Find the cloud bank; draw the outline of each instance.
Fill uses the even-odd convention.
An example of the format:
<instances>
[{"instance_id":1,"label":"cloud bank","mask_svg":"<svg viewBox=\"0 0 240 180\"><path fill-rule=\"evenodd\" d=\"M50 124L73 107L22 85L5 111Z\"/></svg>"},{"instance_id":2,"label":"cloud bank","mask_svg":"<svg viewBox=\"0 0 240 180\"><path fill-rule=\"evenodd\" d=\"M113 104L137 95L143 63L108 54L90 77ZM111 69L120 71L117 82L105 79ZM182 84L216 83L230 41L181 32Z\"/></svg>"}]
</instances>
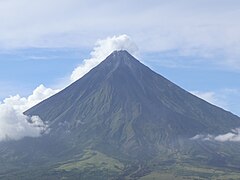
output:
<instances>
[{"instance_id":1,"label":"cloud bank","mask_svg":"<svg viewBox=\"0 0 240 180\"><path fill-rule=\"evenodd\" d=\"M240 1L236 0L196 0L168 1L160 0L156 1L150 0L142 0L140 4L138 0L126 1L128 0L117 1L104 1L100 3L96 0L87 1L71 0L66 1L62 0L53 0L49 1L45 0L2 0L0 3L0 48L13 48L44 47L54 48L57 47L89 47L99 37L104 37L108 35L119 34L123 32L131 35L139 46L141 50L148 51L170 51L175 50L184 55L194 55L204 57L211 57L217 63L231 66L233 68L240 68L240 23L238 19L240 12L238 8L240 5Z\"/></svg>"},{"instance_id":2,"label":"cloud bank","mask_svg":"<svg viewBox=\"0 0 240 180\"><path fill-rule=\"evenodd\" d=\"M131 39L130 37L124 34L122 35L116 36L105 38L107 39L99 40L97 41L93 50L91 53L91 58L89 59L85 59L82 64L75 68L70 77L71 82L78 80L80 78L88 72L94 67L96 66L115 50L126 50L130 53L134 55L136 55L136 53L138 49L136 45Z\"/></svg>"},{"instance_id":3,"label":"cloud bank","mask_svg":"<svg viewBox=\"0 0 240 180\"><path fill-rule=\"evenodd\" d=\"M236 142L240 141L240 128L236 128L238 129L231 130L233 131L225 134L219 135L214 138L216 141L222 141L220 142L231 141Z\"/></svg>"},{"instance_id":4,"label":"cloud bank","mask_svg":"<svg viewBox=\"0 0 240 180\"><path fill-rule=\"evenodd\" d=\"M191 138L193 140L198 140L211 141L228 142L228 141L231 142L240 142L240 128L235 128L237 129L232 129L231 132L224 134L222 134L215 136L209 134L207 135L197 135Z\"/></svg>"},{"instance_id":5,"label":"cloud bank","mask_svg":"<svg viewBox=\"0 0 240 180\"><path fill-rule=\"evenodd\" d=\"M20 97L19 95L11 96L5 99L4 99L2 103L0 103L0 141L5 140L18 140L22 138L27 136L30 137L37 137L47 130L48 126L37 116L28 117L23 114L24 111L35 105L45 99L58 92L60 90L53 90L49 88L47 88L42 85L41 85L35 89L31 95L26 98L24 97Z\"/></svg>"}]
</instances>

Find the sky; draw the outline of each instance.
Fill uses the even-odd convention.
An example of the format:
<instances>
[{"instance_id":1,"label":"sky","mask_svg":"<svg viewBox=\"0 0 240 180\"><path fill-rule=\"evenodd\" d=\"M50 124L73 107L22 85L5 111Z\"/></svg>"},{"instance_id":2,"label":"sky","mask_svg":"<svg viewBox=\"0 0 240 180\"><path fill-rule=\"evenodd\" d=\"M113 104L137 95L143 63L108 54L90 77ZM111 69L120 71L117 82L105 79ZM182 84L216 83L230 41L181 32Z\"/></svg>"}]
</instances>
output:
<instances>
[{"instance_id":1,"label":"sky","mask_svg":"<svg viewBox=\"0 0 240 180\"><path fill-rule=\"evenodd\" d=\"M126 49L142 62L158 73L185 89L211 103L240 116L240 20L240 0L234 0L157 0L130 0L115 1L105 0L101 1L91 0L86 1L80 0L0 0L0 109L0 140L6 137L16 139L26 136L37 136L48 127L37 116L32 120L36 124L30 125L22 112L35 104L57 92L82 76L101 61L115 49Z\"/></svg>"}]
</instances>

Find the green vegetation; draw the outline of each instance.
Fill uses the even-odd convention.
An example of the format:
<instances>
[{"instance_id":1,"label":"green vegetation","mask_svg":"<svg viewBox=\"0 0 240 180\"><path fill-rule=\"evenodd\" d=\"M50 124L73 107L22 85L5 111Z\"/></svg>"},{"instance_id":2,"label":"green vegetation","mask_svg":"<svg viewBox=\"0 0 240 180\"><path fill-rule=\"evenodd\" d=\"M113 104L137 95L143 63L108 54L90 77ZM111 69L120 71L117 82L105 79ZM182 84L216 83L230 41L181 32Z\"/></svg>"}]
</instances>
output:
<instances>
[{"instance_id":1,"label":"green vegetation","mask_svg":"<svg viewBox=\"0 0 240 180\"><path fill-rule=\"evenodd\" d=\"M55 169L58 170L63 170L67 171L76 170L83 171L87 169L94 169L110 171L116 172L120 172L124 169L124 165L119 161L110 157L109 157L104 154L97 151L87 150L86 150L83 156L77 161L66 163L64 163L57 168Z\"/></svg>"},{"instance_id":2,"label":"green vegetation","mask_svg":"<svg viewBox=\"0 0 240 180\"><path fill-rule=\"evenodd\" d=\"M165 161L170 157L159 159L159 157L150 162L129 162L125 161L123 162L98 151L88 149L71 159L51 164L28 166L24 166L18 165L12 166L9 163L5 172L0 172L0 179L22 179L27 180L34 179L38 180L43 179L66 179L70 180L79 179L98 180L113 179L120 179L133 180L137 179L144 180L156 180L160 179L169 180L190 180L194 179L199 180L238 180L240 176L240 172L236 169L216 167L201 164L197 164L195 161L186 163L182 161L180 159Z\"/></svg>"},{"instance_id":3,"label":"green vegetation","mask_svg":"<svg viewBox=\"0 0 240 180\"><path fill-rule=\"evenodd\" d=\"M145 176L140 178L140 180L157 180L161 179L166 180L183 180L183 179L172 174L164 173L157 172L153 172Z\"/></svg>"},{"instance_id":4,"label":"green vegetation","mask_svg":"<svg viewBox=\"0 0 240 180\"><path fill-rule=\"evenodd\" d=\"M240 176L240 172L234 171L227 169L216 168L205 166L195 166L184 164L179 164L169 167L165 167L165 169L163 170L156 170L140 178L142 180L152 180L156 179L173 180L171 179L178 180L182 180L186 179L193 180L191 179L206 180L239 180Z\"/></svg>"}]
</instances>

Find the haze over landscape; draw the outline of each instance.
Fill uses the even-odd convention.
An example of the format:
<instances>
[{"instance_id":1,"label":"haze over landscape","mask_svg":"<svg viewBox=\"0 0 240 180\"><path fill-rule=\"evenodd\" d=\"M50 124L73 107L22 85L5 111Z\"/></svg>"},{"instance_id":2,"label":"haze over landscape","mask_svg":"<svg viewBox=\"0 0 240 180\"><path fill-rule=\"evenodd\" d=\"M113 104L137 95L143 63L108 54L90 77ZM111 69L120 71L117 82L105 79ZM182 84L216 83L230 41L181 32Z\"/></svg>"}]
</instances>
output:
<instances>
[{"instance_id":1,"label":"haze over landscape","mask_svg":"<svg viewBox=\"0 0 240 180\"><path fill-rule=\"evenodd\" d=\"M58 1L2 0L0 4L0 84L0 160L5 163L0 165L0 178L16 179L16 177L35 179L45 178L50 179L66 178L71 179L81 178L86 179L144 179L165 178L236 179L240 177L240 144L240 66L240 24L237 18L240 14L239 6L240 2L236 0L182 1L131 1L112 2L107 0L102 2L90 1L62 0Z\"/></svg>"}]
</instances>

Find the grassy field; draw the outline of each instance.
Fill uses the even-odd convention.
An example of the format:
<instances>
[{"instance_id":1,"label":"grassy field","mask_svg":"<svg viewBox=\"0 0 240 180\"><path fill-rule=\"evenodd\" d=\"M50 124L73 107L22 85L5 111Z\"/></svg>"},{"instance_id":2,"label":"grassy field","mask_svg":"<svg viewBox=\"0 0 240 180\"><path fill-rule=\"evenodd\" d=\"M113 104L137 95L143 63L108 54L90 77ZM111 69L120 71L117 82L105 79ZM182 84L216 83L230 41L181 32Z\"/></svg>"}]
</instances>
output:
<instances>
[{"instance_id":1,"label":"grassy field","mask_svg":"<svg viewBox=\"0 0 240 180\"><path fill-rule=\"evenodd\" d=\"M80 159L76 160L72 162L65 162L61 163L61 165L54 169L58 172L60 172L63 174L71 174L71 173L75 174L79 174L79 177L83 178L92 179L102 179L106 178L109 179L113 179L121 174L124 169L124 165L119 161L110 157L109 157L102 153L97 151L90 150L86 150ZM61 178L65 179L64 176Z\"/></svg>"},{"instance_id":2,"label":"grassy field","mask_svg":"<svg viewBox=\"0 0 240 180\"><path fill-rule=\"evenodd\" d=\"M239 180L240 178L240 172L234 171L218 168L205 167L201 166L202 167L193 166L186 164L178 164L169 167L163 170L156 170L140 178L142 180L152 180L156 179L173 180L182 180L187 179L192 180L190 179L205 180L232 180Z\"/></svg>"},{"instance_id":3,"label":"grassy field","mask_svg":"<svg viewBox=\"0 0 240 180\"><path fill-rule=\"evenodd\" d=\"M97 151L87 150L81 158L77 161L68 163L61 165L57 168L57 170L61 170L70 171L75 169L82 170L86 169L93 168L101 170L107 170L111 171L118 172L122 171L124 169L124 165L119 161L115 159L109 157Z\"/></svg>"}]
</instances>

